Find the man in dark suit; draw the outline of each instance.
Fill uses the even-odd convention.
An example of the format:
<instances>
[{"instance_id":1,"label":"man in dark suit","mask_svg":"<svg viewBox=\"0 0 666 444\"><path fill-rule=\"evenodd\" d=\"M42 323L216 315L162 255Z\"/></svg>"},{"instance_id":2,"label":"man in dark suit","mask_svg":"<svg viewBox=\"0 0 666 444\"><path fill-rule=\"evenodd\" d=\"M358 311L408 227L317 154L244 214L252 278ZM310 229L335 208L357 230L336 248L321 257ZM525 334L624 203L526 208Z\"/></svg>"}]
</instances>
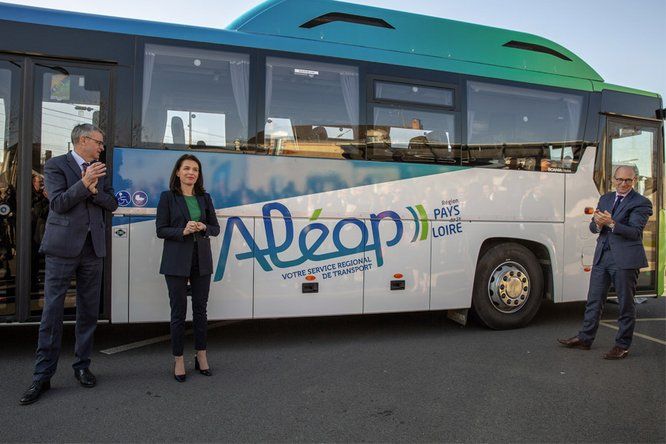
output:
<instances>
[{"instance_id":1,"label":"man in dark suit","mask_svg":"<svg viewBox=\"0 0 666 444\"><path fill-rule=\"evenodd\" d=\"M633 190L637 175L633 167L621 166L616 169L614 176L616 191L601 196L590 225L590 230L594 233L599 233L593 263L583 325L577 336L567 339L557 339L560 343L568 347L589 350L597 331L610 284L613 283L617 294L620 311L618 322L619 329L615 339L615 346L607 353L603 355L603 359L622 359L627 356L632 340L635 323L635 313L634 298L640 268L647 267L648 263L642 240L644 227L652 213L652 204L648 199Z\"/></svg>"},{"instance_id":2,"label":"man in dark suit","mask_svg":"<svg viewBox=\"0 0 666 444\"><path fill-rule=\"evenodd\" d=\"M44 305L39 332L37 354L32 383L21 399L20 404L30 404L38 400L41 394L50 388L50 379L55 373L60 350L63 326L64 302L72 277L77 277L76 304L77 312L75 333L76 337L74 375L83 387L95 387L96 380L89 367L99 309L103 259L106 254L105 217L107 211L114 211L118 206L111 186L106 177L106 166L97 160L104 149L103 134L99 128L89 124L81 124L73 129L71 137L74 148L72 152L52 158L46 163L44 171L50 209L40 250L46 256Z\"/></svg>"}]
</instances>

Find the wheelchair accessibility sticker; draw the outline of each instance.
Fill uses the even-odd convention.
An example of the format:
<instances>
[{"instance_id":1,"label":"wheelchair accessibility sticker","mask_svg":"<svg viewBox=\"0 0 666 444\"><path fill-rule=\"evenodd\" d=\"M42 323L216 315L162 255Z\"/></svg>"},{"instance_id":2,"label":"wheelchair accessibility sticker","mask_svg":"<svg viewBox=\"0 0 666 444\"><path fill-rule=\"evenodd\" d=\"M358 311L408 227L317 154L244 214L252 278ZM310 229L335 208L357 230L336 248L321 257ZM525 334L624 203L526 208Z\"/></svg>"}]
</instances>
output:
<instances>
[{"instance_id":1,"label":"wheelchair accessibility sticker","mask_svg":"<svg viewBox=\"0 0 666 444\"><path fill-rule=\"evenodd\" d=\"M128 191L122 190L123 191L118 191L115 196L117 200L119 206L124 207L130 205L132 201L130 193Z\"/></svg>"}]
</instances>

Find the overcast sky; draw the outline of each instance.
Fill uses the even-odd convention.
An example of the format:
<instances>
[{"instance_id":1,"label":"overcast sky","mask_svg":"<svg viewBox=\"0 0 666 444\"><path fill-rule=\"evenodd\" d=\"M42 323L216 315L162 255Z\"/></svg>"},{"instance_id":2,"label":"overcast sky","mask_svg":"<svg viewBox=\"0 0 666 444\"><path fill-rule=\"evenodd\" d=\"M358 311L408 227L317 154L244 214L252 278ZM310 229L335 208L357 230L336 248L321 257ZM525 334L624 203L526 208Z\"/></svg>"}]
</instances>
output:
<instances>
[{"instance_id":1,"label":"overcast sky","mask_svg":"<svg viewBox=\"0 0 666 444\"><path fill-rule=\"evenodd\" d=\"M664 37L666 26L666 0L436 0L362 0L355 3L411 12L521 31L539 35L557 42L572 51L593 67L607 82L660 93L663 98L666 93L666 48ZM233 19L261 2L257 0L110 0L10 0L11 3L90 13L219 28L227 26Z\"/></svg>"}]
</instances>

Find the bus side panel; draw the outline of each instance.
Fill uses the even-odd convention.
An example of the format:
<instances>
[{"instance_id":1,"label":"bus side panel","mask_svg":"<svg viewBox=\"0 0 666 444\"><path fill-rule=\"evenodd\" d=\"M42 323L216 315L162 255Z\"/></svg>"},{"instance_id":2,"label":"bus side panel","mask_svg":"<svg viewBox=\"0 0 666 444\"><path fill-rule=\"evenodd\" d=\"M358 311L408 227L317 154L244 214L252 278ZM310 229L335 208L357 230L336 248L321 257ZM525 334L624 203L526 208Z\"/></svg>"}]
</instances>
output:
<instances>
[{"instance_id":1,"label":"bus side panel","mask_svg":"<svg viewBox=\"0 0 666 444\"><path fill-rule=\"evenodd\" d=\"M130 237L134 242L130 242L129 279L129 322L158 322L170 320L170 307L166 284L163 276L159 272L163 244L163 240L157 238L154 218L140 217L132 217L130 225ZM192 318L188 310L188 319Z\"/></svg>"},{"instance_id":2,"label":"bus side panel","mask_svg":"<svg viewBox=\"0 0 666 444\"><path fill-rule=\"evenodd\" d=\"M257 218L257 224L265 224L264 228L257 227L256 243L263 251L256 254L262 263L255 265L254 296L254 314L255 318L275 317L358 314L363 311L363 275L366 268L375 266L377 259L364 253L365 246L369 240L367 224L363 220L355 219L338 220L334 219L311 220L272 217L274 218ZM317 292L312 289L316 284Z\"/></svg>"},{"instance_id":3,"label":"bus side panel","mask_svg":"<svg viewBox=\"0 0 666 444\"><path fill-rule=\"evenodd\" d=\"M471 307L471 298L476 260L476 250L472 251L470 247L470 239L473 224L469 222L441 221L433 221L431 231L432 253L431 278L430 283L431 287L430 310L437 310L467 308Z\"/></svg>"},{"instance_id":4,"label":"bus side panel","mask_svg":"<svg viewBox=\"0 0 666 444\"><path fill-rule=\"evenodd\" d=\"M417 218L411 219L403 218L398 224L389 219L383 219L379 222L375 222L382 244L396 238L402 230L399 242L390 248L383 248L382 254L383 260L383 267L374 266L365 271L364 284L364 313L398 312L403 311L423 311L429 309L430 286L430 249L429 222ZM400 281L404 281L404 288L399 287ZM370 227L374 224L372 220L367 222ZM390 284L395 281L393 289Z\"/></svg>"},{"instance_id":5,"label":"bus side panel","mask_svg":"<svg viewBox=\"0 0 666 444\"><path fill-rule=\"evenodd\" d=\"M111 244L113 253L112 255L111 276L112 285L111 308L111 322L116 323L127 323L129 319L128 316L129 294L129 259L130 240L129 236L130 228L130 217L114 216L112 220L113 223Z\"/></svg>"},{"instance_id":6,"label":"bus side panel","mask_svg":"<svg viewBox=\"0 0 666 444\"><path fill-rule=\"evenodd\" d=\"M211 238L211 247L214 267L218 266L223 255L221 250L225 249L228 256L225 266L224 277L219 279L216 268L214 268L208 304L208 319L245 319L253 317L253 294L254 260L237 260L236 255L253 251L247 239L242 236L233 236L227 246L224 241L224 235L230 222L230 218L218 218L221 230L219 236ZM242 223L250 235L254 236L255 224L255 218L233 218L232 223L234 231Z\"/></svg>"},{"instance_id":7,"label":"bus side panel","mask_svg":"<svg viewBox=\"0 0 666 444\"><path fill-rule=\"evenodd\" d=\"M553 300L557 302L579 301L586 299L597 236L588 229L592 216L584 213L586 208L596 208L599 197L599 192L593 180L596 147L587 147L579 165L577 172L566 176L566 209L564 255L564 272L562 276L562 283L563 291L560 297Z\"/></svg>"}]
</instances>

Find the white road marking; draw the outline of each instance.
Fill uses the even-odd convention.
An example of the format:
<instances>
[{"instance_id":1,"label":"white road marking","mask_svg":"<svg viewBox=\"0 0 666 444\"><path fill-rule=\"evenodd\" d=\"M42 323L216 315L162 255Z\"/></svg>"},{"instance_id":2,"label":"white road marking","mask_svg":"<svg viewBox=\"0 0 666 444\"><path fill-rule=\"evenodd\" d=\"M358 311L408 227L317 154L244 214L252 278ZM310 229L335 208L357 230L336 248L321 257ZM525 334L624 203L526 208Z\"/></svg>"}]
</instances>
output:
<instances>
[{"instance_id":1,"label":"white road marking","mask_svg":"<svg viewBox=\"0 0 666 444\"><path fill-rule=\"evenodd\" d=\"M647 335L639 333L634 332L633 335L634 336L640 337L644 339L661 344L666 346L666 341ZM612 320L601 320L600 324L615 330L620 330L616 325L610 324L617 321ZM637 322L642 321L642 322L649 321L666 321L666 318L644 318L640 319L636 319Z\"/></svg>"},{"instance_id":2,"label":"white road marking","mask_svg":"<svg viewBox=\"0 0 666 444\"><path fill-rule=\"evenodd\" d=\"M164 342L170 340L170 335L164 335L144 340L130 343L99 351L104 354L111 355L139 348L157 343ZM236 323L241 321L223 321L219 322L213 323L208 326L208 330ZM191 335L193 332L192 328L185 331L185 335Z\"/></svg>"}]
</instances>

